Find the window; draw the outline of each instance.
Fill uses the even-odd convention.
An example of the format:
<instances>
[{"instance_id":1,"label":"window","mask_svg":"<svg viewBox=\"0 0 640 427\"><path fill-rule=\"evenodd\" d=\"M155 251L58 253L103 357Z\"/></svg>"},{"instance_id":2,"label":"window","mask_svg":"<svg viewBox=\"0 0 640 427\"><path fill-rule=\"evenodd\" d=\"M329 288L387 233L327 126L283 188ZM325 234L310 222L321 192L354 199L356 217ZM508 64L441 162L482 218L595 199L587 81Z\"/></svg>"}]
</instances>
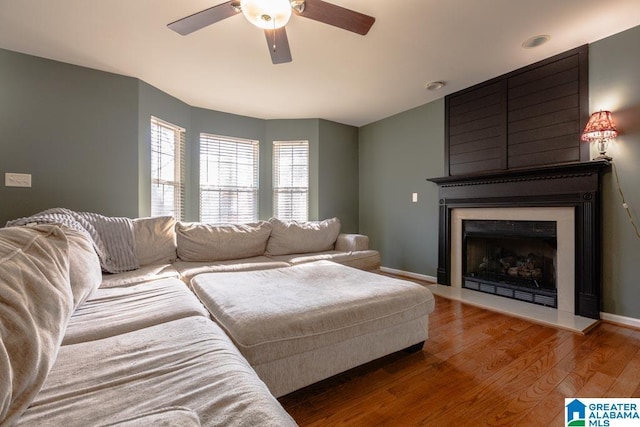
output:
<instances>
[{"instance_id":1,"label":"window","mask_svg":"<svg viewBox=\"0 0 640 427\"><path fill-rule=\"evenodd\" d=\"M151 116L151 216L158 216L170 215L181 221L184 216L184 166L185 130L181 128Z\"/></svg>"},{"instance_id":2,"label":"window","mask_svg":"<svg viewBox=\"0 0 640 427\"><path fill-rule=\"evenodd\" d=\"M306 221L308 217L309 145L307 141L293 141L291 142L274 142L273 160L274 164L273 170L274 176L273 180L274 192L274 216L283 220L291 220Z\"/></svg>"},{"instance_id":3,"label":"window","mask_svg":"<svg viewBox=\"0 0 640 427\"><path fill-rule=\"evenodd\" d=\"M240 139L204 134L200 134L200 221L208 223L222 223L229 222L240 223L256 221L258 217L258 156L259 150L258 141Z\"/></svg>"}]
</instances>

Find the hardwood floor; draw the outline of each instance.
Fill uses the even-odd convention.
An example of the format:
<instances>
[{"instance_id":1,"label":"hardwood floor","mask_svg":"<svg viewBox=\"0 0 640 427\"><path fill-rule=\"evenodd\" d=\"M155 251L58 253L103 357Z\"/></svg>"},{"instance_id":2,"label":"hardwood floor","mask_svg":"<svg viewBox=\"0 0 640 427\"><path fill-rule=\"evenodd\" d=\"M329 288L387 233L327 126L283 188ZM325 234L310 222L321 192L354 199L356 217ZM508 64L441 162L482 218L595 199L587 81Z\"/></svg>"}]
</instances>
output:
<instances>
[{"instance_id":1,"label":"hardwood floor","mask_svg":"<svg viewBox=\"0 0 640 427\"><path fill-rule=\"evenodd\" d=\"M400 352L349 371L283 397L279 400L300 426L332 426L337 425L360 426L466 426L539 426L564 425L564 397L640 397L640 331L603 323L585 336L532 323L437 297L436 308L429 321L429 337L422 351L410 354Z\"/></svg>"}]
</instances>

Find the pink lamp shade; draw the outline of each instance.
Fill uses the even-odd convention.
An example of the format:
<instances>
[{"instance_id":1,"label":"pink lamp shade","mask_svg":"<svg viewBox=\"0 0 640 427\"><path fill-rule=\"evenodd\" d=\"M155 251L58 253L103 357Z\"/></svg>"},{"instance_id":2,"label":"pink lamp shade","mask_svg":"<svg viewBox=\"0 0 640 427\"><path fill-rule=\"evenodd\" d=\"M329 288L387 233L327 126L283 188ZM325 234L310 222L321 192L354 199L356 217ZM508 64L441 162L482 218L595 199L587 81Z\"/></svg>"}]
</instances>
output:
<instances>
[{"instance_id":1,"label":"pink lamp shade","mask_svg":"<svg viewBox=\"0 0 640 427\"><path fill-rule=\"evenodd\" d=\"M592 114L589 119L581 138L584 141L590 141L614 138L617 137L618 133L613 121L612 114L610 111L600 111Z\"/></svg>"}]
</instances>

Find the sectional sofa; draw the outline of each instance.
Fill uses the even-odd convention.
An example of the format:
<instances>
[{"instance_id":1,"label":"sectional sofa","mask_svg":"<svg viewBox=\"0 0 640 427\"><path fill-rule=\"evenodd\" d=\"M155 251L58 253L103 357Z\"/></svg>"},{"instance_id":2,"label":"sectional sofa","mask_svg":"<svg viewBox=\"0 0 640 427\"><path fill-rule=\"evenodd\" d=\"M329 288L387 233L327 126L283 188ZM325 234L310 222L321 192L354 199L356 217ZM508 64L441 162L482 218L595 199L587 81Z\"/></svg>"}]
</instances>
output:
<instances>
[{"instance_id":1,"label":"sectional sofa","mask_svg":"<svg viewBox=\"0 0 640 427\"><path fill-rule=\"evenodd\" d=\"M188 284L195 275L214 272L236 272L280 268L315 261L326 260L368 271L377 271L380 266L380 255L378 251L368 249L369 241L367 236L356 234L340 234L340 221L336 218L302 224L280 221L274 218L250 224L232 224L218 225L176 222L172 217L134 218L133 223L136 256L139 262L139 268L128 272L104 276L102 287L122 286L162 277L176 277Z\"/></svg>"},{"instance_id":2,"label":"sectional sofa","mask_svg":"<svg viewBox=\"0 0 640 427\"><path fill-rule=\"evenodd\" d=\"M341 234L338 219L298 224L274 219L250 224L213 225L177 222L171 217L133 219L132 228L138 269L116 274L103 274L94 246L87 235L60 225L35 225L0 228L0 425L169 425L176 426L209 425L284 426L296 424L280 405L276 397L365 362L424 341L427 336L427 316L433 309L433 298L424 287L362 271L379 269L379 253L369 250L366 236ZM340 289L352 281L368 299L343 304ZM300 277L308 287L319 291L300 291ZM319 311L315 306L321 299L331 298ZM248 318L258 322L241 329ZM270 316L266 322L256 312Z\"/></svg>"}]
</instances>

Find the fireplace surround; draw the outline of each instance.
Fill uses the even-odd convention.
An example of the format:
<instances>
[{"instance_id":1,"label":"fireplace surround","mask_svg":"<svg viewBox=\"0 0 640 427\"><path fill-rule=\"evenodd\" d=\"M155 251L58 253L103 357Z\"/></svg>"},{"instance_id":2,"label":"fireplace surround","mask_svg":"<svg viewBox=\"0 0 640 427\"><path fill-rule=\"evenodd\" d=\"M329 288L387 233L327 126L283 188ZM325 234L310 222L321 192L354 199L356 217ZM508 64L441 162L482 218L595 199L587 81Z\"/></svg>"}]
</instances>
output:
<instances>
[{"instance_id":1,"label":"fireplace surround","mask_svg":"<svg viewBox=\"0 0 640 427\"><path fill-rule=\"evenodd\" d=\"M558 301L558 308L589 318L598 319L601 305L600 274L600 196L601 174L611 165L605 160L552 165L528 169L516 169L469 175L459 175L427 179L439 186L439 247L437 279L440 285L459 285L462 273L461 262L451 255L459 244L452 241L452 228L458 226L458 220L452 221L455 213L477 209L506 210L514 208L563 208L572 214L573 234L572 239L572 265L563 274L568 275L573 283L570 289L571 295L567 295L562 303Z\"/></svg>"}]
</instances>

